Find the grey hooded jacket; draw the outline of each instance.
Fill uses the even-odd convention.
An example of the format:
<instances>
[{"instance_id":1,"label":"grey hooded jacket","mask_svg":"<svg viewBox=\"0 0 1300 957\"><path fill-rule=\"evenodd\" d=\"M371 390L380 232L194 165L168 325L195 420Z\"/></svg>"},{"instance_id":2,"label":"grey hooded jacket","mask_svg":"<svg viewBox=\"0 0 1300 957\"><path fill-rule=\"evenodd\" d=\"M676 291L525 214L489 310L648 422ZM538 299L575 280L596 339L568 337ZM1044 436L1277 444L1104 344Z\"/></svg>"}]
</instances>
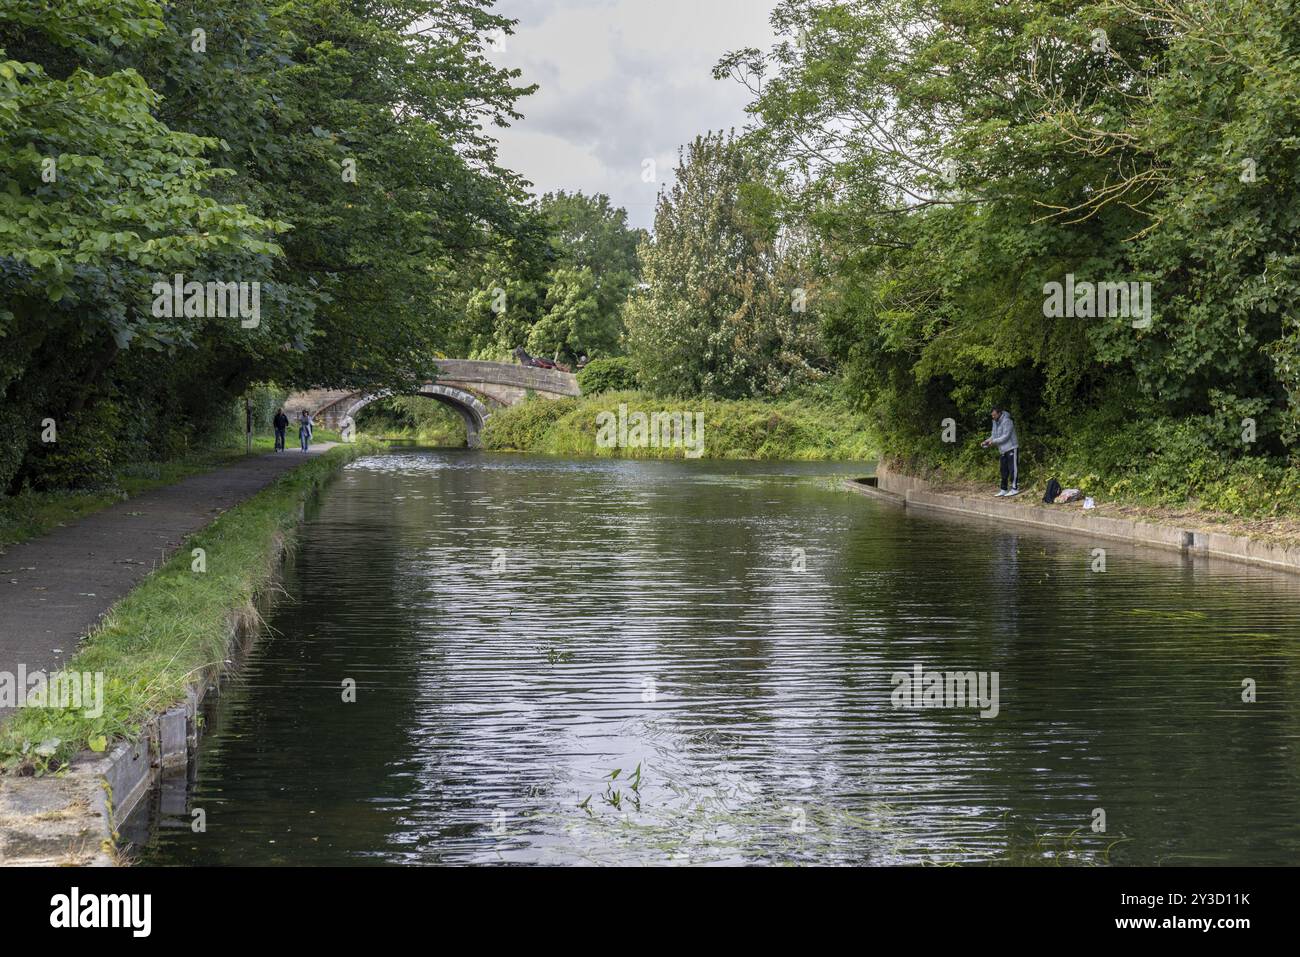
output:
<instances>
[{"instance_id":1,"label":"grey hooded jacket","mask_svg":"<svg viewBox=\"0 0 1300 957\"><path fill-rule=\"evenodd\" d=\"M1014 424L1008 412L1002 410L998 419L993 424L989 441L997 446L998 450L1003 453L1018 449L1018 439Z\"/></svg>"}]
</instances>

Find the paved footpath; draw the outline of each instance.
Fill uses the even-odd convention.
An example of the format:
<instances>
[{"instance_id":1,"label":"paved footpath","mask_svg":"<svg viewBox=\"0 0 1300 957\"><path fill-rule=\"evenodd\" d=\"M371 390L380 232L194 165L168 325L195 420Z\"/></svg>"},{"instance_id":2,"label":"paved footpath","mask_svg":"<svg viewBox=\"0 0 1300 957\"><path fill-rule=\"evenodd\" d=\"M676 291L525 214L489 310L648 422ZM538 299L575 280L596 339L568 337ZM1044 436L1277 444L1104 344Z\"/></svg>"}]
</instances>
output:
<instances>
[{"instance_id":1,"label":"paved footpath","mask_svg":"<svg viewBox=\"0 0 1300 957\"><path fill-rule=\"evenodd\" d=\"M54 672L76 652L78 640L90 632L112 605L173 554L188 536L210 524L220 513L245 500L294 467L334 446L322 442L305 455L297 449L251 457L141 494L39 537L13 546L0 555L0 672L16 675L21 664L29 674L36 671ZM13 709L0 708L0 721Z\"/></svg>"}]
</instances>

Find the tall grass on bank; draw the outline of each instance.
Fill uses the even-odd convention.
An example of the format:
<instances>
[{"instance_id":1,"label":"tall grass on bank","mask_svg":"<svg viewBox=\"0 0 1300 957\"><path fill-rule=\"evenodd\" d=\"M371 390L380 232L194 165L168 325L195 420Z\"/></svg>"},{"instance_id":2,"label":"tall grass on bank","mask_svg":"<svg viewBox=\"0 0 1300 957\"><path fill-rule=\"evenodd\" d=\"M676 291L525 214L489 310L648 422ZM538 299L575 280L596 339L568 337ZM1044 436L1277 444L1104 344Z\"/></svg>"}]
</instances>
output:
<instances>
[{"instance_id":1,"label":"tall grass on bank","mask_svg":"<svg viewBox=\"0 0 1300 957\"><path fill-rule=\"evenodd\" d=\"M719 459L866 460L873 458L875 445L864 417L828 397L814 396L777 400L662 399L640 392L605 392L573 399L533 399L493 413L484 432L484 448L572 456L616 456L644 458L684 458L683 448L602 448L597 446L597 418L603 411L617 416L622 404L628 413L703 413L703 457Z\"/></svg>"},{"instance_id":2,"label":"tall grass on bank","mask_svg":"<svg viewBox=\"0 0 1300 957\"><path fill-rule=\"evenodd\" d=\"M267 488L218 517L211 525L192 536L164 565L116 604L67 665L68 672L104 674L104 713L87 718L84 708L22 708L0 726L0 769L10 772L43 772L62 766L83 749L102 752L116 740L136 736L148 715L183 701L187 684L207 667L225 659L232 611L246 606L273 576L277 562L276 538L290 534L297 522L300 504L348 461L377 447L366 443L339 446L281 476ZM192 549L204 549L206 571L193 571Z\"/></svg>"}]
</instances>

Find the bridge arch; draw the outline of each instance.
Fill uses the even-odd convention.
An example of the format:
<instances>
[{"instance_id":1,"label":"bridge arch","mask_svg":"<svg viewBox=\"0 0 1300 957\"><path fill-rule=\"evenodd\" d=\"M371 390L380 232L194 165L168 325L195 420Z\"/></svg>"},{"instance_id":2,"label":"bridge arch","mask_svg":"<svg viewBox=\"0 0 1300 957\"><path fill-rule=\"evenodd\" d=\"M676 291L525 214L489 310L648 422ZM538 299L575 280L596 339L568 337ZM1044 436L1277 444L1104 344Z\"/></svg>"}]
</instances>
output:
<instances>
[{"instance_id":1,"label":"bridge arch","mask_svg":"<svg viewBox=\"0 0 1300 957\"><path fill-rule=\"evenodd\" d=\"M575 375L558 370L480 360L439 359L436 378L415 390L393 389L359 391L355 388L315 387L293 394L286 401L284 410L293 420L302 412L312 413L322 425L337 429L367 405L379 399L395 395L417 394L439 401L453 409L466 424L467 440L471 447L480 447L482 429L494 409L515 405L533 395L549 399L578 396L582 393Z\"/></svg>"},{"instance_id":2,"label":"bridge arch","mask_svg":"<svg viewBox=\"0 0 1300 957\"><path fill-rule=\"evenodd\" d=\"M478 448L481 444L481 432L491 414L489 406L474 394L463 389L437 383L426 383L414 392L383 390L355 396L330 410L331 416L340 424L350 418L355 421L355 416L368 405L383 398L406 394L425 396L446 405L458 414L466 426L467 444L470 448Z\"/></svg>"}]
</instances>

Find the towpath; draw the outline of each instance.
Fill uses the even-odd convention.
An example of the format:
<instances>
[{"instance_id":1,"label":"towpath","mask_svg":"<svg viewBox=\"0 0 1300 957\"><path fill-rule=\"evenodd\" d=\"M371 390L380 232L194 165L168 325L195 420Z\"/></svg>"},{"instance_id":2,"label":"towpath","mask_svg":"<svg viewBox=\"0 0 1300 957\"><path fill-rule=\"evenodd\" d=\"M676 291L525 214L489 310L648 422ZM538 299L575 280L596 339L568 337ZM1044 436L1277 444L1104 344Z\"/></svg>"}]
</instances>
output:
<instances>
[{"instance_id":1,"label":"towpath","mask_svg":"<svg viewBox=\"0 0 1300 957\"><path fill-rule=\"evenodd\" d=\"M75 654L79 640L89 633L112 606L171 556L187 537L211 523L218 515L260 491L280 476L335 445L321 442L305 454L297 449L255 456L149 491L30 540L14 545L0 554L0 674L17 676L21 665L28 674L38 671L53 673ZM13 710L0 707L0 722Z\"/></svg>"}]
</instances>

